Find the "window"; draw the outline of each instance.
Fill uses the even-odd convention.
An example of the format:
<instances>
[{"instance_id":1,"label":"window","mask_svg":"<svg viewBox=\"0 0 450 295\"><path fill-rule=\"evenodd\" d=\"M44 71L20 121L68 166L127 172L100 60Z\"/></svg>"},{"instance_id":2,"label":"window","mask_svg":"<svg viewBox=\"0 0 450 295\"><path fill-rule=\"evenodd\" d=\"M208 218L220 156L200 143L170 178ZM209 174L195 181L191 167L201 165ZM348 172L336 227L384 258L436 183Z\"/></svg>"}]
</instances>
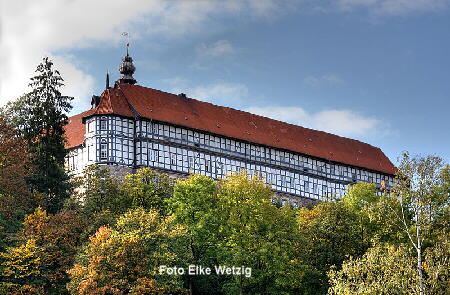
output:
<instances>
[{"instance_id":1,"label":"window","mask_svg":"<svg viewBox=\"0 0 450 295\"><path fill-rule=\"evenodd\" d=\"M107 143L103 141L102 142L100 145L100 159L105 160L103 159L107 159Z\"/></svg>"},{"instance_id":2,"label":"window","mask_svg":"<svg viewBox=\"0 0 450 295\"><path fill-rule=\"evenodd\" d=\"M176 154L174 153L170 153L170 161L171 165L176 165Z\"/></svg>"},{"instance_id":3,"label":"window","mask_svg":"<svg viewBox=\"0 0 450 295\"><path fill-rule=\"evenodd\" d=\"M328 198L327 189L328 191L327 185L322 185L322 197Z\"/></svg>"},{"instance_id":4,"label":"window","mask_svg":"<svg viewBox=\"0 0 450 295\"><path fill-rule=\"evenodd\" d=\"M101 118L100 121L100 130L107 130L107 119L105 118Z\"/></svg>"},{"instance_id":5,"label":"window","mask_svg":"<svg viewBox=\"0 0 450 295\"><path fill-rule=\"evenodd\" d=\"M152 124L152 133L155 134L159 134L159 126L156 124Z\"/></svg>"},{"instance_id":6,"label":"window","mask_svg":"<svg viewBox=\"0 0 450 295\"><path fill-rule=\"evenodd\" d=\"M336 174L335 169L335 165L331 164L330 169L330 173L331 175L335 175Z\"/></svg>"},{"instance_id":7,"label":"window","mask_svg":"<svg viewBox=\"0 0 450 295\"><path fill-rule=\"evenodd\" d=\"M194 133L194 145L197 147L201 146L200 145L200 137L198 133Z\"/></svg>"},{"instance_id":8,"label":"window","mask_svg":"<svg viewBox=\"0 0 450 295\"><path fill-rule=\"evenodd\" d=\"M318 163L317 166L318 173L319 172L323 172L324 170L324 166L323 168L322 164Z\"/></svg>"},{"instance_id":9,"label":"window","mask_svg":"<svg viewBox=\"0 0 450 295\"><path fill-rule=\"evenodd\" d=\"M221 175L223 174L223 163L219 160L217 160L216 163L216 174Z\"/></svg>"},{"instance_id":10,"label":"window","mask_svg":"<svg viewBox=\"0 0 450 295\"><path fill-rule=\"evenodd\" d=\"M211 172L211 161L209 160L205 160L205 171L207 172Z\"/></svg>"},{"instance_id":11,"label":"window","mask_svg":"<svg viewBox=\"0 0 450 295\"><path fill-rule=\"evenodd\" d=\"M194 158L192 156L188 156L188 167L190 168L194 168Z\"/></svg>"},{"instance_id":12,"label":"window","mask_svg":"<svg viewBox=\"0 0 450 295\"><path fill-rule=\"evenodd\" d=\"M150 156L150 161L157 162L159 161L159 153L158 153L159 151L155 149L151 149L149 150Z\"/></svg>"}]
</instances>

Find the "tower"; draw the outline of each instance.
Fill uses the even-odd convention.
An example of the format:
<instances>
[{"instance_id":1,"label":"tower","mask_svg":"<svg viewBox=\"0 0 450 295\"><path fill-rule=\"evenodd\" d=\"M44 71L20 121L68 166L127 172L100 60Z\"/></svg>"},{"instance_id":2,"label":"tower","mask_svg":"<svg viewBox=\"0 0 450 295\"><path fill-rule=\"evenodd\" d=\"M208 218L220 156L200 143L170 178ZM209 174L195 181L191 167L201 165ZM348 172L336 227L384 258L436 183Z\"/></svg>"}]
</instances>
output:
<instances>
[{"instance_id":1,"label":"tower","mask_svg":"<svg viewBox=\"0 0 450 295\"><path fill-rule=\"evenodd\" d=\"M121 73L121 77L117 80L115 84L136 84L137 82L133 77L133 75L136 69L134 65L133 64L133 60L129 55L128 49L129 45L129 42L127 45L127 51L126 56L122 59L122 63L119 67L119 72Z\"/></svg>"}]
</instances>

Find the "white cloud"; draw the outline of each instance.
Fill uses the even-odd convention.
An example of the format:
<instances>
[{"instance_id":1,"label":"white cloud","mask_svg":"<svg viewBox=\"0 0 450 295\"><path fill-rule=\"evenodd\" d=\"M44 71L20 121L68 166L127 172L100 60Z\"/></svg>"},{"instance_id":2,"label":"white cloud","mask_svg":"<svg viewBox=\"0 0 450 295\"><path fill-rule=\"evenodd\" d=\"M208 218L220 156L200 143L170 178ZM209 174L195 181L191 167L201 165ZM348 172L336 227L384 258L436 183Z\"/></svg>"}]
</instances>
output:
<instances>
[{"instance_id":1,"label":"white cloud","mask_svg":"<svg viewBox=\"0 0 450 295\"><path fill-rule=\"evenodd\" d=\"M201 56L207 56L214 57L226 55L234 53L235 51L234 47L231 45L229 41L225 40L219 40L209 45L208 45L204 43L200 44L197 48L197 54Z\"/></svg>"},{"instance_id":2,"label":"white cloud","mask_svg":"<svg viewBox=\"0 0 450 295\"><path fill-rule=\"evenodd\" d=\"M313 113L309 113L299 107L290 107L269 106L265 107L249 107L246 111L282 121L288 122L296 125L328 132L342 136L346 136L350 137L357 136L365 136L383 133L380 129L382 127L381 121L372 117L367 117L350 110L326 110Z\"/></svg>"},{"instance_id":3,"label":"white cloud","mask_svg":"<svg viewBox=\"0 0 450 295\"><path fill-rule=\"evenodd\" d=\"M419 13L423 12L438 11L447 8L450 4L450 0L338 0L338 5L341 9L345 10L349 10L361 8L365 8L374 13L380 15L404 15L412 13Z\"/></svg>"},{"instance_id":4,"label":"white cloud","mask_svg":"<svg viewBox=\"0 0 450 295\"><path fill-rule=\"evenodd\" d=\"M95 80L78 62L66 56L56 55L56 52L67 51L74 48L81 48L101 45L105 47L117 45L121 39L121 32L129 30L132 40L156 35L171 38L206 30L211 31L211 25L216 24L217 19L226 16L233 16L271 19L285 11L291 11L294 6L300 6L307 1L286 0L282 1L270 0L232 0L226 1L212 0L206 1L184 0L150 0L146 1L134 0L123 1L111 0L42 0L38 1L32 0L12 1L0 0L0 105L26 92L29 79L43 56L51 56L55 61L55 66L61 70L68 85L66 95L83 96L92 93ZM341 9L352 9L356 7L362 7L386 13L397 14L414 11L433 11L447 7L450 0L337 0ZM213 46L206 45L212 55L230 53L234 48L223 40Z\"/></svg>"},{"instance_id":5,"label":"white cloud","mask_svg":"<svg viewBox=\"0 0 450 295\"><path fill-rule=\"evenodd\" d=\"M248 95L248 89L246 85L240 83L218 82L205 85L193 86L189 86L189 80L179 77L162 80L172 88L170 92L173 93L185 93L188 97L221 105L240 105Z\"/></svg>"},{"instance_id":6,"label":"white cloud","mask_svg":"<svg viewBox=\"0 0 450 295\"><path fill-rule=\"evenodd\" d=\"M66 56L54 55L58 51L99 45L110 46L118 44L121 38L121 32L129 31L132 38L141 38L150 35L159 35L169 38L201 30L218 15L245 13L257 17L266 15L276 8L281 9L284 1L266 0L196 1L134 0L122 1L100 0L95 1L85 0L46 0L36 1L32 0L16 1L0 0L0 105L28 91L27 87L29 79L43 56L51 56L55 61L55 66L61 70L68 85L66 95L83 96L92 93L94 78L87 74L76 61Z\"/></svg>"},{"instance_id":7,"label":"white cloud","mask_svg":"<svg viewBox=\"0 0 450 295\"><path fill-rule=\"evenodd\" d=\"M303 81L305 84L312 86L318 86L322 85L327 84L327 85L340 84L344 82L342 79L335 75L331 74L325 74L327 75L317 76L310 76L306 77Z\"/></svg>"},{"instance_id":8,"label":"white cloud","mask_svg":"<svg viewBox=\"0 0 450 295\"><path fill-rule=\"evenodd\" d=\"M238 83L218 83L210 85L194 87L186 92L194 98L219 104L224 104L229 105L239 103L246 97L248 93L248 89L245 85Z\"/></svg>"}]
</instances>

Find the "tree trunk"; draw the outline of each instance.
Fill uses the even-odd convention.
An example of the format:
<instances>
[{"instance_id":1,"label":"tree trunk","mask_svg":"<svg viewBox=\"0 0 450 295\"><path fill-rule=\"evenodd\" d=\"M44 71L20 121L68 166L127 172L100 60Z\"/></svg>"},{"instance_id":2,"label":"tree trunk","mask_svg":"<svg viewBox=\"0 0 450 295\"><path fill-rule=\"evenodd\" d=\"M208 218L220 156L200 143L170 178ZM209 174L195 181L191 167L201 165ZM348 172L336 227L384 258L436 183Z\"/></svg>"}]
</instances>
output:
<instances>
[{"instance_id":1,"label":"tree trunk","mask_svg":"<svg viewBox=\"0 0 450 295\"><path fill-rule=\"evenodd\" d=\"M417 242L417 265L419 289L419 294L421 295L425 295L425 289L423 279L422 257L422 250L421 231L421 227L419 217L420 219L420 214L421 213L417 214L417 224L416 228Z\"/></svg>"}]
</instances>

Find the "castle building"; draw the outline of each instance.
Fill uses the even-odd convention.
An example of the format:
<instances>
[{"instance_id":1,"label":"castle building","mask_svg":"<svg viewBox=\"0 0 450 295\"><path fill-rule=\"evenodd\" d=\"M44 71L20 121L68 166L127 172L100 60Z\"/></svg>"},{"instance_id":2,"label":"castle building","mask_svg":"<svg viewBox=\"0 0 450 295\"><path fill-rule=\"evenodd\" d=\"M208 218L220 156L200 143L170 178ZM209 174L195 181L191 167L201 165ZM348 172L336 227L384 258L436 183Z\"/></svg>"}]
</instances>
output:
<instances>
[{"instance_id":1,"label":"castle building","mask_svg":"<svg viewBox=\"0 0 450 295\"><path fill-rule=\"evenodd\" d=\"M110 89L107 81L106 90L99 96L93 96L90 109L71 118L66 128L68 155L66 159L67 168L71 174L81 174L85 167L92 164L105 165L117 174L124 175L142 167L148 167L181 176L196 172L218 180L229 173L244 169L251 174L259 174L277 193L278 201L285 205L299 206L306 203L332 199L343 195L349 184L360 182L375 183L379 189L392 187L395 167L379 148L359 141L286 123L235 109L215 105L190 98L183 94L173 94L137 85L133 76L135 69L132 59L127 52L119 68L121 76Z\"/></svg>"}]
</instances>

